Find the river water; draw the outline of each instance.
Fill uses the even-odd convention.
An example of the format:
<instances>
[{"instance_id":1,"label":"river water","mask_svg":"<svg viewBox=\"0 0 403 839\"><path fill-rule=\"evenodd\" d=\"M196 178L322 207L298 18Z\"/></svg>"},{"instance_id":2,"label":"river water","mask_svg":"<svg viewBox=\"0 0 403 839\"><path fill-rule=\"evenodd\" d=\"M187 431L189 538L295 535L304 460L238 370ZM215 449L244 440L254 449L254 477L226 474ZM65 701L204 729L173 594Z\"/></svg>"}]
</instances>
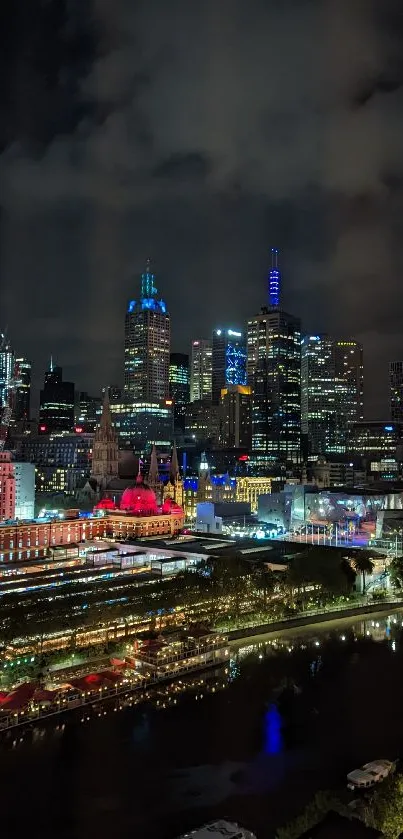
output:
<instances>
[{"instance_id":1,"label":"river water","mask_svg":"<svg viewBox=\"0 0 403 839\"><path fill-rule=\"evenodd\" d=\"M1 830L4 836L23 835L45 839L169 839L214 817L232 818L255 832L259 839L275 836L275 829L297 814L318 788L344 787L346 772L369 759L403 755L403 612L371 616L366 620L351 619L266 636L236 645L229 668L211 681L210 689L199 687L193 693L177 699L177 705L159 711L155 703L108 713L85 722L66 715L64 727L50 726L0 741ZM219 682L226 688L212 691Z\"/></svg>"}]
</instances>

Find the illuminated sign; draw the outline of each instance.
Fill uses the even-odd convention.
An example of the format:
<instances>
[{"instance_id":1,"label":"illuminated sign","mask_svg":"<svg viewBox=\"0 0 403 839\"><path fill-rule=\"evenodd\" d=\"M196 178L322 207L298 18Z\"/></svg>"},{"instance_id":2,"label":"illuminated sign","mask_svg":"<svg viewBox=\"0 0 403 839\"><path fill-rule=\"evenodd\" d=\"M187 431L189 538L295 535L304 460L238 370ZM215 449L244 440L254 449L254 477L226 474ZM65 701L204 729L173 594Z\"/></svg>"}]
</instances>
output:
<instances>
[{"instance_id":1,"label":"illuminated sign","mask_svg":"<svg viewBox=\"0 0 403 839\"><path fill-rule=\"evenodd\" d=\"M386 426L384 428L385 431L390 432L394 430L394 427L390 425Z\"/></svg>"},{"instance_id":2,"label":"illuminated sign","mask_svg":"<svg viewBox=\"0 0 403 839\"><path fill-rule=\"evenodd\" d=\"M234 331L230 329L228 329L227 333L229 336L240 337L238 338L242 337L242 333Z\"/></svg>"},{"instance_id":3,"label":"illuminated sign","mask_svg":"<svg viewBox=\"0 0 403 839\"><path fill-rule=\"evenodd\" d=\"M75 427L75 432L78 433L82 433L83 431L83 427L79 426Z\"/></svg>"},{"instance_id":4,"label":"illuminated sign","mask_svg":"<svg viewBox=\"0 0 403 839\"><path fill-rule=\"evenodd\" d=\"M45 425L41 425L40 427L40 431L43 432L47 431L46 430L46 426Z\"/></svg>"}]
</instances>

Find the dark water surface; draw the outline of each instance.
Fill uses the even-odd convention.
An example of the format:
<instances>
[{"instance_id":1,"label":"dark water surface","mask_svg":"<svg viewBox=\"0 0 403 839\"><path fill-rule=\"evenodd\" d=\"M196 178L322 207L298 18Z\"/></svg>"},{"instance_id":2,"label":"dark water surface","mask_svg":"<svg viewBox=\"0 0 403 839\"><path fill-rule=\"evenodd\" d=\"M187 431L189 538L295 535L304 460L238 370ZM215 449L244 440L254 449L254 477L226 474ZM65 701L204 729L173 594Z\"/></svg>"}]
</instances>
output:
<instances>
[{"instance_id":1,"label":"dark water surface","mask_svg":"<svg viewBox=\"0 0 403 839\"><path fill-rule=\"evenodd\" d=\"M46 728L0 741L1 835L65 839L169 839L214 817L232 818L257 833L258 839L267 839L302 808L316 790L345 786L345 774L370 758L403 756L403 678L402 611L389 616L372 616L367 622L356 619L287 632L277 636L262 637L257 644L238 645L228 673L222 676L228 685L223 691L179 698L176 706L162 711L151 705L114 712L109 708L107 715L81 724L79 719L66 716L64 729Z\"/></svg>"}]
</instances>

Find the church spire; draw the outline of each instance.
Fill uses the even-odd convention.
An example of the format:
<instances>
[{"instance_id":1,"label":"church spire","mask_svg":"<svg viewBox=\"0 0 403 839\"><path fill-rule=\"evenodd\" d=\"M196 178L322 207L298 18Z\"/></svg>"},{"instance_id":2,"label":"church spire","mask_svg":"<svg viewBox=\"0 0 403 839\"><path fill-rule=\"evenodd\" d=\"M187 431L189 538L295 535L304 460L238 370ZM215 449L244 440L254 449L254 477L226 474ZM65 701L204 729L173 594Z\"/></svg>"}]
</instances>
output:
<instances>
[{"instance_id":1,"label":"church spire","mask_svg":"<svg viewBox=\"0 0 403 839\"><path fill-rule=\"evenodd\" d=\"M150 463L148 475L148 482L150 486L156 485L159 481L158 463L157 458L157 453L155 444L153 444L151 452Z\"/></svg>"},{"instance_id":2,"label":"church spire","mask_svg":"<svg viewBox=\"0 0 403 839\"><path fill-rule=\"evenodd\" d=\"M112 421L110 407L108 387L105 388L103 403L101 418L100 423L100 428L105 432L112 428Z\"/></svg>"},{"instance_id":3,"label":"church spire","mask_svg":"<svg viewBox=\"0 0 403 839\"><path fill-rule=\"evenodd\" d=\"M170 466L170 480L173 484L178 480L179 474L179 467L177 453L176 444L174 441Z\"/></svg>"},{"instance_id":4,"label":"church spire","mask_svg":"<svg viewBox=\"0 0 403 839\"><path fill-rule=\"evenodd\" d=\"M95 432L93 444L92 463L92 477L96 480L99 487L105 488L110 480L118 477L118 439L112 424L111 410L110 409L108 387L105 390L102 412L99 424Z\"/></svg>"}]
</instances>

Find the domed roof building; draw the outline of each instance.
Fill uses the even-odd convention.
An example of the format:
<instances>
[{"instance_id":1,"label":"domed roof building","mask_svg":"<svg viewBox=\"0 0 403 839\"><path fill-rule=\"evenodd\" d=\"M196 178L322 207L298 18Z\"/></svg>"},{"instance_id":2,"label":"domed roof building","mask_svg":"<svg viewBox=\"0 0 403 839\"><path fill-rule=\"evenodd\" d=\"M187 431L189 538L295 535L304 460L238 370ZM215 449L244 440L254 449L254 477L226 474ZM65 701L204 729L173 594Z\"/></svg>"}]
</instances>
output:
<instances>
[{"instance_id":1,"label":"domed roof building","mask_svg":"<svg viewBox=\"0 0 403 839\"><path fill-rule=\"evenodd\" d=\"M95 505L95 509L98 510L116 510L116 506L113 500L109 498L103 498Z\"/></svg>"},{"instance_id":2,"label":"domed roof building","mask_svg":"<svg viewBox=\"0 0 403 839\"><path fill-rule=\"evenodd\" d=\"M94 510L97 515L104 517L105 521L105 536L111 536L117 540L125 539L149 537L173 536L179 533L184 525L184 511L177 498L168 495L159 501L157 496L163 486L158 474L158 466L155 445L152 452L147 484L139 471L136 481L124 487L117 480L109 482L105 491L105 496L95 506ZM167 482L175 496L178 483L178 477L175 483Z\"/></svg>"},{"instance_id":3,"label":"domed roof building","mask_svg":"<svg viewBox=\"0 0 403 839\"><path fill-rule=\"evenodd\" d=\"M144 483L141 475L139 475L134 486L128 487L124 490L120 504L120 510L125 511L134 515L155 515L158 513L157 500L154 491Z\"/></svg>"}]
</instances>

